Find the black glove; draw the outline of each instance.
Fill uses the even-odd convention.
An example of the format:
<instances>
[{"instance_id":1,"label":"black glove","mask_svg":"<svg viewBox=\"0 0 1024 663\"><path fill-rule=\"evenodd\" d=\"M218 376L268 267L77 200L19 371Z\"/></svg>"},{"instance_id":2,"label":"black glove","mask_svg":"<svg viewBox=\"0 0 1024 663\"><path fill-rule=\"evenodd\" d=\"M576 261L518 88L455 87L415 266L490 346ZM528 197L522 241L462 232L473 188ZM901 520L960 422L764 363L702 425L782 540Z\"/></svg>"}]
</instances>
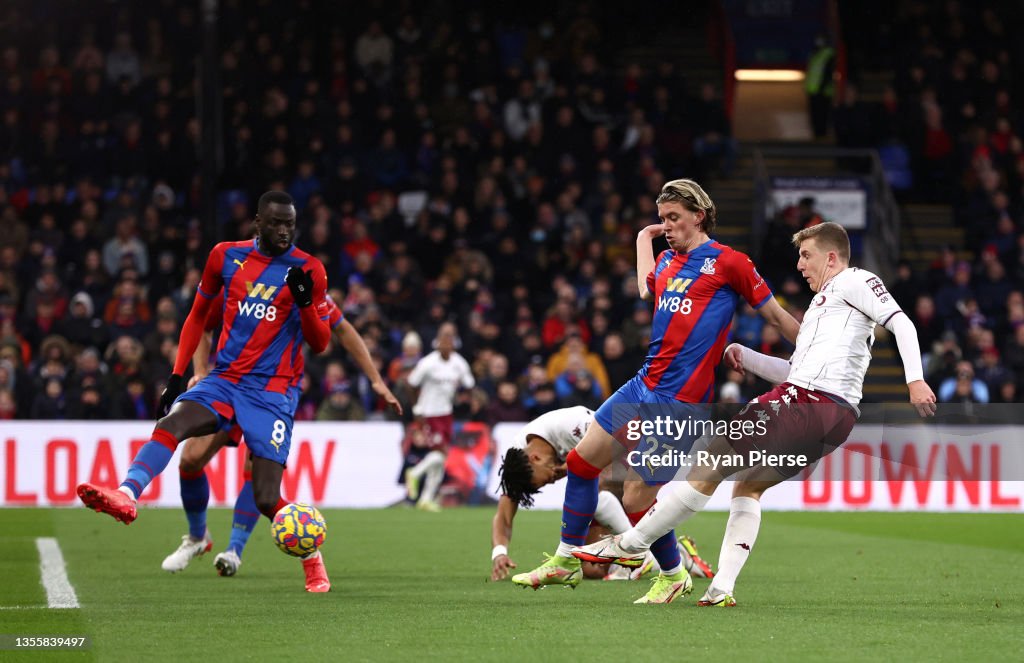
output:
<instances>
[{"instance_id":1,"label":"black glove","mask_svg":"<svg viewBox=\"0 0 1024 663\"><path fill-rule=\"evenodd\" d=\"M286 282L290 290L296 305L301 308L309 307L312 303L313 291L313 280L311 271L304 271L300 268L296 267L290 267L286 274Z\"/></svg>"},{"instance_id":2,"label":"black glove","mask_svg":"<svg viewBox=\"0 0 1024 663\"><path fill-rule=\"evenodd\" d=\"M168 379L165 388L161 394L160 399L160 411L162 415L166 415L172 405L177 398L183 391L182 384L182 376L172 373Z\"/></svg>"}]
</instances>

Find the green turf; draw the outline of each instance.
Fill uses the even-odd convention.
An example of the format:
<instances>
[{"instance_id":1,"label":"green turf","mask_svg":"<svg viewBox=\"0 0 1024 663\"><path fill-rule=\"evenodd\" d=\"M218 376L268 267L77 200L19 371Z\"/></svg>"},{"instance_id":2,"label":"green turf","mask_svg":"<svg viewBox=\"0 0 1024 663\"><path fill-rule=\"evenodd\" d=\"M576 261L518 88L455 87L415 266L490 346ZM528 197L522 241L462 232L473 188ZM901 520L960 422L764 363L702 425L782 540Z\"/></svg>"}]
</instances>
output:
<instances>
[{"instance_id":1,"label":"green turf","mask_svg":"<svg viewBox=\"0 0 1024 663\"><path fill-rule=\"evenodd\" d=\"M0 653L0 660L468 660L549 660L640 661L672 658L732 660L932 660L1017 658L1024 649L1024 515L766 513L759 543L738 585L738 609L702 611L692 604L708 583L697 579L694 596L668 606L633 606L648 584L587 581L574 591L554 587L538 592L487 582L491 510L462 508L433 515L410 510L326 511L330 532L323 551L335 588L329 595L306 595L299 564L270 545L267 522L260 522L237 578L217 578L209 555L180 575L161 572L160 561L178 544L184 516L172 510L145 510L130 528L83 509L60 510L0 510L4 551L0 558L0 606L24 606L17 610L0 610L0 633L91 635L91 652ZM34 536L57 536L82 607L78 610L47 610L39 578ZM512 556L525 571L557 544L558 513L526 511L518 518ZM709 559L715 559L726 515L709 512L686 525ZM230 511L211 512L211 529L219 550L227 540Z\"/></svg>"}]
</instances>

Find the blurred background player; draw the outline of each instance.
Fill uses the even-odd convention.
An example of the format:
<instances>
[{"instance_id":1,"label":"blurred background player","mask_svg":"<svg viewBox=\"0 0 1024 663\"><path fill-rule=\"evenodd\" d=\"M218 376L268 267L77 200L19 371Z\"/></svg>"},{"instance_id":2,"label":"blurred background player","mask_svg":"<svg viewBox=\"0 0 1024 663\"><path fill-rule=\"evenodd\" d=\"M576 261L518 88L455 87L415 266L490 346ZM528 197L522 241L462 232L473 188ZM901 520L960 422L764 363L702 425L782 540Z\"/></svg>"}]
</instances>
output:
<instances>
[{"instance_id":1,"label":"blurred background player","mask_svg":"<svg viewBox=\"0 0 1024 663\"><path fill-rule=\"evenodd\" d=\"M865 374L870 363L875 323L883 326L895 335L911 400L921 417L935 414L935 395L924 381L916 328L875 273L849 266L850 246L846 231L838 224L827 222L798 231L791 239L799 252L798 270L817 295L809 305L790 361L761 354L741 346L730 346L727 361L734 370L747 369L779 386L758 397L736 417L766 423L767 434L734 440L716 439L707 449L712 455L735 454L748 458L753 449L776 454L805 454L810 465L844 444L857 419ZM698 606L734 607L734 584L756 540L761 520L760 498L767 489L799 473L804 467L786 468L734 465L713 467L710 463L694 466L686 481L678 482L657 511L649 514L626 533L575 550L573 554L589 561L625 561L639 564L647 547L674 526L701 511L720 483L735 472L745 472L735 486L719 561L719 571Z\"/></svg>"},{"instance_id":2,"label":"blurred background player","mask_svg":"<svg viewBox=\"0 0 1024 663\"><path fill-rule=\"evenodd\" d=\"M492 581L503 580L516 565L508 554L514 519L519 507L529 508L533 503L533 497L543 486L552 484L566 476L565 458L578 444L593 420L593 411L581 406L575 406L547 412L529 423L519 432L512 448L507 451L500 471L502 492L492 524ZM618 496L611 489L599 492L593 524L588 535L596 540L608 532L615 533L627 530L631 524ZM607 564L582 564L582 575L589 578L622 579L636 579L658 565L650 553L642 566L632 570L620 567L609 572ZM682 536L680 543L685 568L700 577L714 577L711 569L699 556L691 539ZM544 584L535 572L517 574L512 581L522 586L537 589ZM563 584L575 587L581 578L578 572Z\"/></svg>"},{"instance_id":3,"label":"blurred background player","mask_svg":"<svg viewBox=\"0 0 1024 663\"><path fill-rule=\"evenodd\" d=\"M181 545L162 562L162 569L171 572L183 571L191 560L209 551L213 546L206 525L206 512L209 500L209 485L204 468L223 446L238 446L242 430L236 425L229 431L222 431L214 435L192 438L185 442L179 463L182 502L189 524L189 533L183 536ZM251 457L246 460L243 478L244 483L235 503L231 537L227 549L216 556L214 564L221 576L234 576L241 564L241 554L260 515L253 499L251 475L252 463ZM400 417L403 412L402 406L383 380L373 362L363 339L328 294L329 324L335 337L369 378L374 391ZM194 374L189 383L190 389L209 373L209 357L213 332L221 326L223 307L223 297L219 296L212 305L203 337L193 358Z\"/></svg>"},{"instance_id":4,"label":"blurred background player","mask_svg":"<svg viewBox=\"0 0 1024 663\"><path fill-rule=\"evenodd\" d=\"M270 519L286 504L280 497L280 485L290 446L292 427L304 364L302 346L305 341L318 353L327 348L330 335L324 267L319 260L294 246L296 215L292 197L282 191L268 191L260 197L254 225L258 234L255 239L217 244L207 260L192 308L183 327L173 371L161 398L161 407L171 411L158 421L151 440L139 451L119 489L113 490L87 483L80 484L76 491L85 505L129 525L137 516L136 501L149 483L164 470L181 440L226 430L237 421L253 456L252 485L257 510ZM198 346L212 303L225 289L224 324L213 372L189 391L182 393L183 375ZM331 586L319 551L303 559L307 592L327 592Z\"/></svg>"},{"instance_id":5,"label":"blurred background player","mask_svg":"<svg viewBox=\"0 0 1024 663\"><path fill-rule=\"evenodd\" d=\"M651 340L647 357L638 374L605 401L595 414L596 426L590 426L580 444L566 455L568 481L563 509L561 541L554 555L533 571L543 584L568 584L581 566L571 551L585 542L598 502L598 477L602 470L622 455L626 447L613 436L646 404L708 403L714 394L714 371L720 360L740 295L789 340L795 341L799 325L777 302L747 256L709 238L716 225L716 207L705 191L693 180L681 179L665 183L656 201L660 223L645 227L637 237L637 275L640 298L655 301ZM650 547L662 570L649 591L638 603L668 603L692 590L692 581L682 565L675 534L669 529ZM674 476L674 467L670 474L653 471L645 465L636 469L642 481L626 481L623 498L631 522L637 522L653 506L660 486ZM670 248L654 258L652 240L664 234Z\"/></svg>"},{"instance_id":6,"label":"blurred background player","mask_svg":"<svg viewBox=\"0 0 1024 663\"><path fill-rule=\"evenodd\" d=\"M433 343L434 351L419 360L407 379L408 383L419 391L413 410L414 416L421 420L427 429L425 444L419 448L423 458L404 473L408 498L416 502L417 508L428 511L436 511L441 508L435 499L444 477L447 450L453 435L453 412L455 396L459 388L468 389L474 388L475 382L470 366L456 350L461 346L455 325L448 321L439 326L436 338Z\"/></svg>"}]
</instances>

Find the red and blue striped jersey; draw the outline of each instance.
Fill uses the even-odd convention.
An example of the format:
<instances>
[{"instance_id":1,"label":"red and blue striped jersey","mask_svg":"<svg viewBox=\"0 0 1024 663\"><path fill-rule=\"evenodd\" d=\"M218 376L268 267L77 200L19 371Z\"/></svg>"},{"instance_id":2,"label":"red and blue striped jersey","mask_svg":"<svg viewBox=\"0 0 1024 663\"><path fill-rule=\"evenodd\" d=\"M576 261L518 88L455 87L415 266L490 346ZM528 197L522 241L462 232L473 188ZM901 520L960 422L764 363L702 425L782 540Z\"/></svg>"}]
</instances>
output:
<instances>
[{"instance_id":1,"label":"red and blue striped jersey","mask_svg":"<svg viewBox=\"0 0 1024 663\"><path fill-rule=\"evenodd\" d=\"M223 321L213 374L235 383L244 383L262 390L285 393L289 387L298 385L304 370L302 348L303 338L299 311L285 282L286 271L292 266L312 271L313 281L313 303L321 320L328 320L325 269L319 260L294 246L280 256L270 257L258 251L256 240L218 243L208 258L198 290L201 296L212 299L224 290Z\"/></svg>"},{"instance_id":2,"label":"red and blue striped jersey","mask_svg":"<svg viewBox=\"0 0 1024 663\"><path fill-rule=\"evenodd\" d=\"M667 249L659 255L654 269L647 277L647 289L654 294L654 313L648 354L639 374L650 390L671 395L677 400L690 403L711 402L714 392L714 371L721 359L740 295L753 307L759 308L773 296L748 256L710 239L686 254Z\"/></svg>"}]
</instances>

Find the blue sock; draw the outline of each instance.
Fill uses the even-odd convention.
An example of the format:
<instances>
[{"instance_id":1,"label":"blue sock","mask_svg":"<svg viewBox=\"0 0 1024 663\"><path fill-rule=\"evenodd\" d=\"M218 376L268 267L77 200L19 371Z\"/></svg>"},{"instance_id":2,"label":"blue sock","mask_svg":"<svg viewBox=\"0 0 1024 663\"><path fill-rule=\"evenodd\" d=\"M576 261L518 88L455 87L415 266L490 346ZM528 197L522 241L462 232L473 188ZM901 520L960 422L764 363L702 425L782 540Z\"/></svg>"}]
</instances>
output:
<instances>
[{"instance_id":1,"label":"blue sock","mask_svg":"<svg viewBox=\"0 0 1024 663\"><path fill-rule=\"evenodd\" d=\"M152 439L143 446L135 457L121 486L126 487L133 492L137 499L153 479L163 472L170 460L179 441L172 435L161 429L154 430Z\"/></svg>"},{"instance_id":2,"label":"blue sock","mask_svg":"<svg viewBox=\"0 0 1024 663\"><path fill-rule=\"evenodd\" d=\"M194 473L180 472L181 499L189 525L189 535L195 539L202 539L206 533L207 525L207 508L209 500L209 483L204 470Z\"/></svg>"},{"instance_id":3,"label":"blue sock","mask_svg":"<svg viewBox=\"0 0 1024 663\"><path fill-rule=\"evenodd\" d=\"M563 508L561 538L562 544L570 546L580 546L584 544L598 501L599 488L598 476L601 470L591 465L578 455L574 448L567 457L567 483Z\"/></svg>"},{"instance_id":4,"label":"blue sock","mask_svg":"<svg viewBox=\"0 0 1024 663\"><path fill-rule=\"evenodd\" d=\"M251 480L247 478L237 498L234 510L232 530L228 550L233 550L240 558L249 537L261 515L255 503Z\"/></svg>"},{"instance_id":5,"label":"blue sock","mask_svg":"<svg viewBox=\"0 0 1024 663\"><path fill-rule=\"evenodd\" d=\"M683 562L678 548L676 536L674 530L670 531L655 541L651 546L650 550L658 562L662 570L677 568Z\"/></svg>"}]
</instances>

